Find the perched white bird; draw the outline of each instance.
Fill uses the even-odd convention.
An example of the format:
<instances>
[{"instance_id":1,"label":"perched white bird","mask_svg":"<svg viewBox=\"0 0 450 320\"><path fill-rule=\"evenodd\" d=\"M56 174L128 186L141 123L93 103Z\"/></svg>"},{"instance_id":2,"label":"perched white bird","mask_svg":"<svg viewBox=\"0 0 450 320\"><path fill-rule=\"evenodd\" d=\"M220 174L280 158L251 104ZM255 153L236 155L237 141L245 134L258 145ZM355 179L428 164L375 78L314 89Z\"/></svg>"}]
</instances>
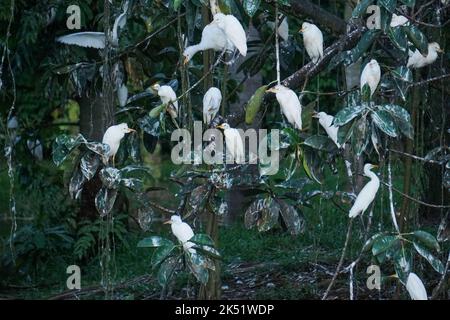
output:
<instances>
[{"instance_id":1,"label":"perched white bird","mask_svg":"<svg viewBox=\"0 0 450 320\"><path fill-rule=\"evenodd\" d=\"M222 13L218 13L214 15L212 23L217 25L221 29L222 29L225 34L227 38L238 50L242 56L246 56L247 50L246 34L241 24L237 18L230 14L226 15Z\"/></svg>"},{"instance_id":2,"label":"perched white bird","mask_svg":"<svg viewBox=\"0 0 450 320\"><path fill-rule=\"evenodd\" d=\"M373 59L368 63L367 63L363 70L361 74L360 82L360 86L361 90L362 91L365 84L369 84L371 96L373 95L377 88L381 78L381 71L380 67L378 63L375 59Z\"/></svg>"},{"instance_id":3,"label":"perched white bird","mask_svg":"<svg viewBox=\"0 0 450 320\"><path fill-rule=\"evenodd\" d=\"M438 53L442 53L443 51L438 43L434 42L428 44L428 52L427 56L423 56L417 48L415 52L409 51L409 58L407 63L407 67L415 69L416 68L421 68L431 64L435 62L438 57Z\"/></svg>"},{"instance_id":4,"label":"perched white bird","mask_svg":"<svg viewBox=\"0 0 450 320\"><path fill-rule=\"evenodd\" d=\"M67 35L59 37L55 40L58 42L70 45L75 45L83 47L87 47L99 49L103 49L105 47L106 37L104 32L78 32ZM128 8L128 1L124 3L123 11L115 20L112 30L111 35L111 39L113 46L118 46L118 41L119 37L118 34L120 29L124 28L126 21L126 15Z\"/></svg>"},{"instance_id":5,"label":"perched white bird","mask_svg":"<svg viewBox=\"0 0 450 320\"><path fill-rule=\"evenodd\" d=\"M234 159L235 163L240 164L245 163L245 152L243 142L238 130L230 127L228 123L224 123L216 127L224 130L225 139L226 147L228 151Z\"/></svg>"},{"instance_id":6,"label":"perched white bird","mask_svg":"<svg viewBox=\"0 0 450 320\"><path fill-rule=\"evenodd\" d=\"M409 23L409 19L402 15L397 15L394 13L393 15L392 13L392 18L391 20L390 27L396 27L405 25Z\"/></svg>"},{"instance_id":7,"label":"perched white bird","mask_svg":"<svg viewBox=\"0 0 450 320\"><path fill-rule=\"evenodd\" d=\"M170 220L169 220L163 223L166 224L171 224L171 228L172 232L185 249L192 253L196 250L191 248L195 244L189 241L194 235L194 233L192 229L187 223L183 222L180 216L176 215L172 215Z\"/></svg>"},{"instance_id":8,"label":"perched white bird","mask_svg":"<svg viewBox=\"0 0 450 320\"><path fill-rule=\"evenodd\" d=\"M215 87L211 87L205 94L203 98L203 122L208 125L210 124L210 123L214 118L219 110L221 105L222 97L221 91L217 88Z\"/></svg>"},{"instance_id":9,"label":"perched white bird","mask_svg":"<svg viewBox=\"0 0 450 320\"><path fill-rule=\"evenodd\" d=\"M380 181L377 175L371 171L372 168L376 168L376 165L369 164L365 164L364 169L364 175L371 179L363 188L358 195L352 207L349 212L349 217L352 218L364 213L375 198L375 197L380 185Z\"/></svg>"},{"instance_id":10,"label":"perched white bird","mask_svg":"<svg viewBox=\"0 0 450 320\"><path fill-rule=\"evenodd\" d=\"M120 85L117 90L117 95L120 107L124 107L127 103L128 97L128 89L126 85L124 84Z\"/></svg>"},{"instance_id":11,"label":"perched white bird","mask_svg":"<svg viewBox=\"0 0 450 320\"><path fill-rule=\"evenodd\" d=\"M341 146L338 142L338 130L339 128L333 124L334 117L324 112L320 112L318 113L314 113L312 117L320 119L319 120L319 124L323 127L327 134L330 138L336 145L339 149Z\"/></svg>"},{"instance_id":12,"label":"perched white bird","mask_svg":"<svg viewBox=\"0 0 450 320\"><path fill-rule=\"evenodd\" d=\"M412 300L428 300L427 293L423 283L421 280L415 273L411 272L408 276L407 282L406 284L406 288Z\"/></svg>"},{"instance_id":13,"label":"perched white bird","mask_svg":"<svg viewBox=\"0 0 450 320\"><path fill-rule=\"evenodd\" d=\"M216 24L210 23L203 28L201 40L198 44L190 46L185 49L183 53L184 57L184 63L187 64L193 57L197 52L211 49L215 51L221 51L219 52L228 51L234 51L235 47L231 41L227 37L222 29Z\"/></svg>"},{"instance_id":14,"label":"perched white bird","mask_svg":"<svg viewBox=\"0 0 450 320\"><path fill-rule=\"evenodd\" d=\"M41 143L40 140L36 139L32 140L28 139L27 142L27 146L30 152L37 160L42 161L43 159L43 148Z\"/></svg>"},{"instance_id":15,"label":"perched white bird","mask_svg":"<svg viewBox=\"0 0 450 320\"><path fill-rule=\"evenodd\" d=\"M177 118L178 112L178 103L176 94L172 87L167 85L160 86L159 84L154 84L151 88L157 92L161 100L161 102L167 105L168 109L167 109L170 115L173 119Z\"/></svg>"},{"instance_id":16,"label":"perched white bird","mask_svg":"<svg viewBox=\"0 0 450 320\"><path fill-rule=\"evenodd\" d=\"M320 29L316 25L306 22L304 22L300 31L303 36L304 46L311 60L316 63L323 58L323 35Z\"/></svg>"},{"instance_id":17,"label":"perched white bird","mask_svg":"<svg viewBox=\"0 0 450 320\"><path fill-rule=\"evenodd\" d=\"M302 121L301 117L302 107L300 102L297 96L294 91L282 85L278 85L271 88L265 92L271 92L276 94L277 100L281 107L282 112L285 116L290 124L292 124L296 129L302 130Z\"/></svg>"},{"instance_id":18,"label":"perched white bird","mask_svg":"<svg viewBox=\"0 0 450 320\"><path fill-rule=\"evenodd\" d=\"M112 157L114 166L114 159L117 152L119 148L121 141L126 134L131 132L135 132L135 130L127 127L129 126L125 123L120 123L122 124L114 125L109 127L104 134L102 141L103 144L107 144L110 148L108 154L103 159L103 163L107 164L109 159Z\"/></svg>"}]
</instances>

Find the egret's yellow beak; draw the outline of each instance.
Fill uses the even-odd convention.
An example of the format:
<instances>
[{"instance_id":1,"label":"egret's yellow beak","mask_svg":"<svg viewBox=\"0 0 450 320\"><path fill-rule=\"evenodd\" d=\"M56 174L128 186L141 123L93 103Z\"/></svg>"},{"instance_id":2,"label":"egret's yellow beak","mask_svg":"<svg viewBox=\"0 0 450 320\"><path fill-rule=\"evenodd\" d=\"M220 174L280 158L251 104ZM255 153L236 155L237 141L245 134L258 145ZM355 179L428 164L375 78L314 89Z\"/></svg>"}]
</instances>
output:
<instances>
[{"instance_id":1,"label":"egret's yellow beak","mask_svg":"<svg viewBox=\"0 0 450 320\"><path fill-rule=\"evenodd\" d=\"M189 60L188 57L184 57L183 63L184 65L188 64Z\"/></svg>"},{"instance_id":2,"label":"egret's yellow beak","mask_svg":"<svg viewBox=\"0 0 450 320\"><path fill-rule=\"evenodd\" d=\"M168 221L163 222L163 224L172 224L172 221L170 220L166 220Z\"/></svg>"},{"instance_id":3,"label":"egret's yellow beak","mask_svg":"<svg viewBox=\"0 0 450 320\"><path fill-rule=\"evenodd\" d=\"M372 165L372 168L378 168L380 166L376 165Z\"/></svg>"},{"instance_id":4,"label":"egret's yellow beak","mask_svg":"<svg viewBox=\"0 0 450 320\"><path fill-rule=\"evenodd\" d=\"M215 128L224 129L223 124L219 125Z\"/></svg>"},{"instance_id":5,"label":"egret's yellow beak","mask_svg":"<svg viewBox=\"0 0 450 320\"><path fill-rule=\"evenodd\" d=\"M273 93L277 93L277 91L275 87L273 87L271 88L266 90L266 94L268 92Z\"/></svg>"},{"instance_id":6,"label":"egret's yellow beak","mask_svg":"<svg viewBox=\"0 0 450 320\"><path fill-rule=\"evenodd\" d=\"M157 92L158 91L157 86L158 84L157 83L155 84L150 87L152 90Z\"/></svg>"},{"instance_id":7,"label":"egret's yellow beak","mask_svg":"<svg viewBox=\"0 0 450 320\"><path fill-rule=\"evenodd\" d=\"M445 51L444 50L439 48L440 49L435 50L439 53L444 53Z\"/></svg>"},{"instance_id":8,"label":"egret's yellow beak","mask_svg":"<svg viewBox=\"0 0 450 320\"><path fill-rule=\"evenodd\" d=\"M301 33L302 33L306 30L303 28L302 28L298 31Z\"/></svg>"},{"instance_id":9,"label":"egret's yellow beak","mask_svg":"<svg viewBox=\"0 0 450 320\"><path fill-rule=\"evenodd\" d=\"M312 116L314 118L319 118L318 113L319 112L313 111Z\"/></svg>"},{"instance_id":10,"label":"egret's yellow beak","mask_svg":"<svg viewBox=\"0 0 450 320\"><path fill-rule=\"evenodd\" d=\"M128 128L128 132L127 130L128 133L135 132L137 131L134 129Z\"/></svg>"}]
</instances>

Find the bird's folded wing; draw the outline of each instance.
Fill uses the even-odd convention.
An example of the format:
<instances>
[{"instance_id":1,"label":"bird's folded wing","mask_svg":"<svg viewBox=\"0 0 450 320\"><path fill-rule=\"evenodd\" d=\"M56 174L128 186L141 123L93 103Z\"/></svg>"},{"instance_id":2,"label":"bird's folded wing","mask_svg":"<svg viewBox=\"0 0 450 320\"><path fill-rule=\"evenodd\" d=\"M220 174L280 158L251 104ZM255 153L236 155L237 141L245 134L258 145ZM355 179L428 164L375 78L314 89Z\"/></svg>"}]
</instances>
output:
<instances>
[{"instance_id":1,"label":"bird's folded wing","mask_svg":"<svg viewBox=\"0 0 450 320\"><path fill-rule=\"evenodd\" d=\"M64 36L59 37L55 40L59 42L70 45L75 45L83 47L87 47L99 49L103 49L105 46L105 34L102 32L78 32L80 33L75 33Z\"/></svg>"}]
</instances>

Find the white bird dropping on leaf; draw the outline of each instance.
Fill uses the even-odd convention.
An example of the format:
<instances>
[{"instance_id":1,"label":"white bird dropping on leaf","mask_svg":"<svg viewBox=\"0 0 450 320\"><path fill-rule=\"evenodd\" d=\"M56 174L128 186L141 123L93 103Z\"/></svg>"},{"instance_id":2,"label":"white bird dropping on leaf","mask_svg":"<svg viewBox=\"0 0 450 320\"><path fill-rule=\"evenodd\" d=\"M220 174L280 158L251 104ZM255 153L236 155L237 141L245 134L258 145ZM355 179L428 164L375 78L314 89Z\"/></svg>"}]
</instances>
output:
<instances>
[{"instance_id":1,"label":"white bird dropping on leaf","mask_svg":"<svg viewBox=\"0 0 450 320\"><path fill-rule=\"evenodd\" d=\"M267 90L266 92L271 92L276 94L277 100L281 107L282 112L290 124L292 124L296 129L302 130L302 121L301 117L302 107L300 102L297 96L294 91L282 85L278 85L274 87Z\"/></svg>"},{"instance_id":2,"label":"white bird dropping on leaf","mask_svg":"<svg viewBox=\"0 0 450 320\"><path fill-rule=\"evenodd\" d=\"M371 164L365 164L364 169L364 175L371 179L363 188L358 195L352 207L349 212L349 217L352 218L364 213L375 198L375 197L380 185L380 181L377 175L370 170L378 166Z\"/></svg>"},{"instance_id":3,"label":"white bird dropping on leaf","mask_svg":"<svg viewBox=\"0 0 450 320\"><path fill-rule=\"evenodd\" d=\"M377 88L381 78L381 71L380 67L378 63L375 59L373 59L368 63L367 63L363 70L361 74L360 83L361 92L363 89L365 84L368 84L370 88L370 92L371 96L373 95Z\"/></svg>"},{"instance_id":4,"label":"white bird dropping on leaf","mask_svg":"<svg viewBox=\"0 0 450 320\"><path fill-rule=\"evenodd\" d=\"M323 58L323 35L320 29L316 25L306 22L304 22L300 31L303 36L304 46L306 50L308 55L313 62L316 63Z\"/></svg>"},{"instance_id":5,"label":"white bird dropping on leaf","mask_svg":"<svg viewBox=\"0 0 450 320\"><path fill-rule=\"evenodd\" d=\"M109 127L104 134L102 141L103 144L107 144L110 148L108 154L103 159L104 164L107 164L108 161L112 156L113 160L114 165L114 159L117 152L119 148L121 141L126 134L131 132L135 132L135 130L127 127L129 126L125 123L120 123L122 124L114 125Z\"/></svg>"},{"instance_id":6,"label":"white bird dropping on leaf","mask_svg":"<svg viewBox=\"0 0 450 320\"><path fill-rule=\"evenodd\" d=\"M192 229L187 223L183 222L180 216L176 215L172 215L170 220L169 220L163 223L167 224L171 224L171 228L172 232L174 235L183 246L183 248L192 253L194 253L195 249L190 248L195 244L189 241L194 235L194 233Z\"/></svg>"},{"instance_id":7,"label":"white bird dropping on leaf","mask_svg":"<svg viewBox=\"0 0 450 320\"><path fill-rule=\"evenodd\" d=\"M221 91L217 88L215 87L211 87L205 94L203 100L203 122L207 125L211 124L210 123L214 118L219 110L221 105L222 97Z\"/></svg>"},{"instance_id":8,"label":"white bird dropping on leaf","mask_svg":"<svg viewBox=\"0 0 450 320\"><path fill-rule=\"evenodd\" d=\"M203 28L201 40L198 44L190 46L185 49L183 53L184 59L184 64L187 64L194 56L197 52L211 49L215 51L234 51L235 47L231 41L229 41L223 30L216 24L210 23Z\"/></svg>"},{"instance_id":9,"label":"white bird dropping on leaf","mask_svg":"<svg viewBox=\"0 0 450 320\"><path fill-rule=\"evenodd\" d=\"M443 50L441 49L439 44L435 42L428 44L428 52L427 56L423 56L417 48L415 52L409 51L409 58L407 63L407 67L415 69L424 67L433 63L437 60L438 56L438 53L443 53Z\"/></svg>"},{"instance_id":10,"label":"white bird dropping on leaf","mask_svg":"<svg viewBox=\"0 0 450 320\"><path fill-rule=\"evenodd\" d=\"M238 130L230 127L228 123L224 123L216 127L224 130L225 140L227 149L230 153L236 163L239 164L245 163L245 152L243 142Z\"/></svg>"},{"instance_id":11,"label":"white bird dropping on leaf","mask_svg":"<svg viewBox=\"0 0 450 320\"><path fill-rule=\"evenodd\" d=\"M392 13L392 18L391 20L390 27L396 27L405 25L409 23L409 19L402 15L397 15L394 13L393 15Z\"/></svg>"},{"instance_id":12,"label":"white bird dropping on leaf","mask_svg":"<svg viewBox=\"0 0 450 320\"><path fill-rule=\"evenodd\" d=\"M408 276L407 282L406 284L406 288L412 300L428 300L427 293L423 283L421 280L415 273L411 272Z\"/></svg>"},{"instance_id":13,"label":"white bird dropping on leaf","mask_svg":"<svg viewBox=\"0 0 450 320\"><path fill-rule=\"evenodd\" d=\"M338 127L333 124L334 118L334 117L324 112L314 113L312 117L317 118L319 119L319 124L323 127L327 134L330 138L336 145L339 149L341 146L338 142L338 131L339 127Z\"/></svg>"},{"instance_id":14,"label":"white bird dropping on leaf","mask_svg":"<svg viewBox=\"0 0 450 320\"><path fill-rule=\"evenodd\" d=\"M156 91L157 91L158 95L160 98L162 103L167 105L168 111L170 115L173 119L177 118L178 112L178 103L176 94L172 87L171 87L167 85L160 86L159 84L156 84L151 87Z\"/></svg>"},{"instance_id":15,"label":"white bird dropping on leaf","mask_svg":"<svg viewBox=\"0 0 450 320\"><path fill-rule=\"evenodd\" d=\"M247 52L247 44L246 35L244 30L241 24L237 18L230 14L226 15L222 13L218 13L214 15L213 24L217 25L221 29L222 29L225 34L227 38L238 50L242 56L246 56Z\"/></svg>"}]
</instances>

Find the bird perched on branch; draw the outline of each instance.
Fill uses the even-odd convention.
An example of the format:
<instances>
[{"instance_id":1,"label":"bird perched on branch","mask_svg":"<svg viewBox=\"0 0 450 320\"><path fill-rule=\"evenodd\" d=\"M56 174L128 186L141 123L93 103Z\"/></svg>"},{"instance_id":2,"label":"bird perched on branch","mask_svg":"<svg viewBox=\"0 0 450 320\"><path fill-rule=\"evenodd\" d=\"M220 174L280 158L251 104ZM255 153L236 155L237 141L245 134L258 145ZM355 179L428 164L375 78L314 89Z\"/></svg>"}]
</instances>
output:
<instances>
[{"instance_id":1,"label":"bird perched on branch","mask_svg":"<svg viewBox=\"0 0 450 320\"><path fill-rule=\"evenodd\" d=\"M217 88L215 87L211 87L205 94L203 98L203 122L207 125L211 124L210 123L214 118L219 110L221 105L222 97L221 91Z\"/></svg>"},{"instance_id":2,"label":"bird perched on branch","mask_svg":"<svg viewBox=\"0 0 450 320\"><path fill-rule=\"evenodd\" d=\"M103 159L104 164L106 165L112 156L113 162L113 166L114 164L115 156L119 148L121 141L127 133L136 132L136 130L129 128L126 123L121 123L121 124L110 126L106 131L103 136L102 143L107 144L110 148L108 152Z\"/></svg>"},{"instance_id":3,"label":"bird perched on branch","mask_svg":"<svg viewBox=\"0 0 450 320\"><path fill-rule=\"evenodd\" d=\"M376 90L380 81L381 77L381 71L380 67L378 63L375 59L373 59L368 63L367 63L363 70L361 74L360 80L360 84L361 92L363 89L365 87L363 86L367 84L370 88L370 96L372 96Z\"/></svg>"},{"instance_id":4,"label":"bird perched on branch","mask_svg":"<svg viewBox=\"0 0 450 320\"><path fill-rule=\"evenodd\" d=\"M245 163L245 152L243 142L238 130L230 127L228 123L223 123L216 128L224 130L225 139L226 145L227 150L229 151L235 162L235 163L240 164Z\"/></svg>"},{"instance_id":5,"label":"bird perched on branch","mask_svg":"<svg viewBox=\"0 0 450 320\"><path fill-rule=\"evenodd\" d=\"M338 131L339 127L338 127L333 124L334 118L334 117L324 112L320 112L316 113L317 112L313 113L312 117L319 119L319 124L323 127L327 134L330 138L336 145L339 149L341 146L338 142Z\"/></svg>"},{"instance_id":6,"label":"bird perched on branch","mask_svg":"<svg viewBox=\"0 0 450 320\"><path fill-rule=\"evenodd\" d=\"M92 48L101 49L105 48L106 36L104 32L79 32L63 36L57 38L56 41L62 43L70 45L75 45L83 47L88 47ZM128 9L128 1L126 1L123 7L123 11L115 20L111 33L111 40L113 46L117 47L119 38L118 34L120 29L124 28L126 23L126 16Z\"/></svg>"},{"instance_id":7,"label":"bird perched on branch","mask_svg":"<svg viewBox=\"0 0 450 320\"><path fill-rule=\"evenodd\" d=\"M237 18L230 14L226 15L222 13L218 13L214 15L212 24L216 25L223 31L227 38L238 50L242 56L246 56L247 50L246 35L244 30L241 24Z\"/></svg>"},{"instance_id":8,"label":"bird perched on branch","mask_svg":"<svg viewBox=\"0 0 450 320\"><path fill-rule=\"evenodd\" d=\"M157 83L152 86L153 90L157 91L158 95L160 98L162 103L167 105L167 110L173 119L177 118L178 112L178 104L177 97L175 92L171 86L165 85L161 86Z\"/></svg>"},{"instance_id":9,"label":"bird perched on branch","mask_svg":"<svg viewBox=\"0 0 450 320\"><path fill-rule=\"evenodd\" d=\"M196 249L193 249L194 243L193 243L189 241L194 235L194 233L192 229L187 223L183 222L180 216L176 215L172 215L170 220L169 220L163 223L166 224L171 224L171 228L172 232L178 240L183 246L183 248L192 253L194 253Z\"/></svg>"},{"instance_id":10,"label":"bird perched on branch","mask_svg":"<svg viewBox=\"0 0 450 320\"><path fill-rule=\"evenodd\" d=\"M415 69L424 67L433 63L437 60L438 56L438 53L442 53L445 52L441 49L439 44L435 42L433 42L428 44L428 54L425 56L422 55L418 49L417 48L414 52L410 51L409 52L409 58L407 63L407 67Z\"/></svg>"},{"instance_id":11,"label":"bird perched on branch","mask_svg":"<svg viewBox=\"0 0 450 320\"><path fill-rule=\"evenodd\" d=\"M380 185L380 181L377 175L370 170L379 166L371 164L365 164L364 169L364 175L371 179L363 188L358 195L352 207L349 212L349 217L353 218L357 216L362 213L363 214L374 200Z\"/></svg>"},{"instance_id":12,"label":"bird perched on branch","mask_svg":"<svg viewBox=\"0 0 450 320\"><path fill-rule=\"evenodd\" d=\"M299 32L302 33L303 37L304 45L310 59L315 63L319 62L323 57L323 35L320 29L316 25L306 22L304 22Z\"/></svg>"},{"instance_id":13,"label":"bird perched on branch","mask_svg":"<svg viewBox=\"0 0 450 320\"><path fill-rule=\"evenodd\" d=\"M290 124L292 124L296 129L302 130L302 121L301 117L302 107L300 101L294 91L282 85L278 85L265 91L268 92L275 93L277 100L281 107L282 112Z\"/></svg>"}]
</instances>

